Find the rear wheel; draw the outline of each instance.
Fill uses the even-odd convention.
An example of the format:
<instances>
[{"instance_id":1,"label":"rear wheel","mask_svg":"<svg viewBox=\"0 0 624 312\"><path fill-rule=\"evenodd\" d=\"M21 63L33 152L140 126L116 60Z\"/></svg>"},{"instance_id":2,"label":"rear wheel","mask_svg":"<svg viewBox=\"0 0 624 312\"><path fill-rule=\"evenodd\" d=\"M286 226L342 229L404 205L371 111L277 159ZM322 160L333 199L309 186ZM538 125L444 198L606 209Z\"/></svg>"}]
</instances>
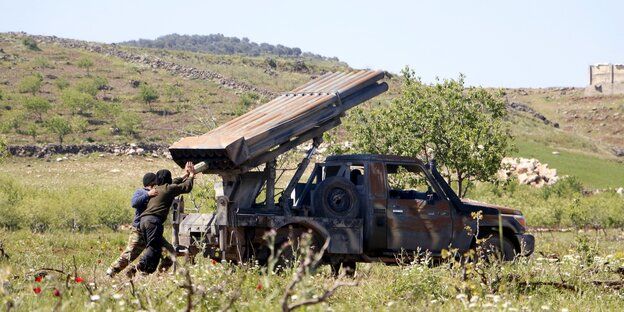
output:
<instances>
[{"instance_id":1,"label":"rear wheel","mask_svg":"<svg viewBox=\"0 0 624 312\"><path fill-rule=\"evenodd\" d=\"M275 269L278 271L295 266L298 262L308 255L315 257L320 250L323 244L323 239L312 231L302 228L289 227L287 228L282 228L278 230L275 238L274 251L277 258L276 267ZM310 269L315 269L315 267Z\"/></svg>"}]
</instances>

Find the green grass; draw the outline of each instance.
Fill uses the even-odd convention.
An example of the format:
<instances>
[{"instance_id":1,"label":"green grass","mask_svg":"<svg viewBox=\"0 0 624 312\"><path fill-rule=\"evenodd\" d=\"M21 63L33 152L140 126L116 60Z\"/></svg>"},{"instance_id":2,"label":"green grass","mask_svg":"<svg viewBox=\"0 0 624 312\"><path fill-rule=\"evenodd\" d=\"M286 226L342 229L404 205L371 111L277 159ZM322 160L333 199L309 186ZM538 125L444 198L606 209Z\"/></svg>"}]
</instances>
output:
<instances>
[{"instance_id":1,"label":"green grass","mask_svg":"<svg viewBox=\"0 0 624 312\"><path fill-rule=\"evenodd\" d=\"M571 151L564 149L553 148L536 142L516 140L515 144L519 150L513 155L526 158L535 158L549 165L549 168L556 168L559 176L564 176L566 175L578 177L586 187L599 189L624 187L624 164L610 159L606 159L594 154L587 154L576 151ZM553 150L559 152L559 155L552 154Z\"/></svg>"},{"instance_id":2,"label":"green grass","mask_svg":"<svg viewBox=\"0 0 624 312\"><path fill-rule=\"evenodd\" d=\"M488 265L484 262L452 265L453 261L434 266L420 261L394 266L386 266L379 264L359 264L356 279L339 279L343 282L358 281L358 285L339 288L327 301L300 311L338 311L361 310L404 311L533 310L569 311L616 310L621 308L621 291L616 284L622 281L619 271L624 265L624 249L618 242L624 234L615 230L604 234L600 232L578 233L538 233L536 255L509 263ZM127 238L127 233L102 230L85 234L57 231L41 235L24 231L10 232L0 231L0 239L9 258L0 258L0 303L4 306L12 305L16 311L83 310L185 310L190 297L195 311L210 311L222 309L231 303L234 311L279 311L287 285L293 278L295 271L287 270L280 274L267 273L263 268L252 265L234 265L226 263L216 263L198 256L196 265L190 265L180 257L178 274L157 273L149 276L137 276L132 282L122 274L112 280L104 276L104 270L117 257ZM287 296L290 303L319 296L337 281L329 273L329 268L324 266L315 273L307 273ZM35 276L44 271L47 275L38 283ZM183 285L193 285L194 293L190 295ZM608 287L595 284L614 281L615 286ZM82 278L82 282L75 282L75 276ZM59 290L59 297L54 296L54 289ZM36 294L34 288L40 288L42 293ZM64 273L51 271L46 269L60 270Z\"/></svg>"}]
</instances>

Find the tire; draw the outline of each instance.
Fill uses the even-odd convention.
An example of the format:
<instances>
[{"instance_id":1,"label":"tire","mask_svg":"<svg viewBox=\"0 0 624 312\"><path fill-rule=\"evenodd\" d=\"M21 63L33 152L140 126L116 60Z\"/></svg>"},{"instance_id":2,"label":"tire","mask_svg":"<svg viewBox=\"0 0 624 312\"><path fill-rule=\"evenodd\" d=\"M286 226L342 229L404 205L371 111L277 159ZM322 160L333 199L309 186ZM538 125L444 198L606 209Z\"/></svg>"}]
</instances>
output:
<instances>
[{"instance_id":1,"label":"tire","mask_svg":"<svg viewBox=\"0 0 624 312\"><path fill-rule=\"evenodd\" d=\"M309 232L307 229L301 228L282 228L277 231L274 248L277 255L278 251L276 266L275 269L277 272L281 272L285 269L291 268L297 264L307 252L318 253L324 241L317 235L310 233L309 250L301 250L300 247L302 236ZM316 266L309 269L315 270Z\"/></svg>"},{"instance_id":2,"label":"tire","mask_svg":"<svg viewBox=\"0 0 624 312\"><path fill-rule=\"evenodd\" d=\"M355 276L356 268L356 262L351 260L347 261L334 261L330 262L331 272L333 277L336 278L340 276L340 270L342 269L343 272L345 277L353 278Z\"/></svg>"},{"instance_id":3,"label":"tire","mask_svg":"<svg viewBox=\"0 0 624 312\"><path fill-rule=\"evenodd\" d=\"M478 248L478 254L480 259L484 259L486 261L494 260L495 259L505 261L512 261L515 259L516 253L514 246L508 238L502 236L502 247L503 249L501 253L501 238L497 235L490 235Z\"/></svg>"},{"instance_id":4,"label":"tire","mask_svg":"<svg viewBox=\"0 0 624 312\"><path fill-rule=\"evenodd\" d=\"M329 218L357 218L359 214L359 198L357 190L354 184L346 178L334 176L323 180L318 186L314 194L313 199L314 207L319 215Z\"/></svg>"}]
</instances>

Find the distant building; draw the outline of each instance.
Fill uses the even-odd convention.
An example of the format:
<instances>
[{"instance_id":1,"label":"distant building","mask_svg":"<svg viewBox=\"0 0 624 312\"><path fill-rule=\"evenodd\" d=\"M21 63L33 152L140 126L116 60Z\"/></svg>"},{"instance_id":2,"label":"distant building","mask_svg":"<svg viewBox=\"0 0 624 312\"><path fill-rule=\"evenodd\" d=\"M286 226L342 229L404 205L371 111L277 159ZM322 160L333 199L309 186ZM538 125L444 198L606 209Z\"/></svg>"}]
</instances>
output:
<instances>
[{"instance_id":1,"label":"distant building","mask_svg":"<svg viewBox=\"0 0 624 312\"><path fill-rule=\"evenodd\" d=\"M589 86L586 87L585 92L585 96L615 95L624 94L624 64L598 64L589 66Z\"/></svg>"}]
</instances>

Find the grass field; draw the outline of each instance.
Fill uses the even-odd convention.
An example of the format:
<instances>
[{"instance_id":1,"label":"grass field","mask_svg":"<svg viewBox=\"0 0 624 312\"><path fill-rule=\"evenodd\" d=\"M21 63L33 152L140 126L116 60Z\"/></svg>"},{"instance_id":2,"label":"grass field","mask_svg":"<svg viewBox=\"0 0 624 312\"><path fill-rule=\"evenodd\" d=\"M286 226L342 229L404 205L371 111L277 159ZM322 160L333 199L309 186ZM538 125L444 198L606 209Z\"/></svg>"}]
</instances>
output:
<instances>
[{"instance_id":1,"label":"grass field","mask_svg":"<svg viewBox=\"0 0 624 312\"><path fill-rule=\"evenodd\" d=\"M424 260L393 266L374 264L360 264L355 278L332 278L327 267L306 275L286 296L289 304L318 297L337 282L358 284L338 288L333 295L320 304L307 307L308 311L337 311L360 310L407 311L489 310L526 311L548 310L553 311L613 311L621 308L624 264L624 249L619 243L624 237L620 230L606 232L569 233L538 233L536 255L511 263L488 265L483 262L460 265L452 261L432 266ZM0 302L6 307L10 306L17 311L74 310L179 310L188 308L189 299L195 311L210 311L228 308L238 311L280 310L286 289L296 272L290 269L280 274L267 273L264 269L253 265L237 266L199 258L194 266L180 259L177 274L159 273L148 276L137 276L132 281L123 274L111 279L104 276L103 271L117 257L127 238L127 233L100 230L84 234L56 230L45 234L33 234L28 231L0 232L0 239L9 258L0 258ZM36 278L42 274L46 274L38 283Z\"/></svg>"}]
</instances>

